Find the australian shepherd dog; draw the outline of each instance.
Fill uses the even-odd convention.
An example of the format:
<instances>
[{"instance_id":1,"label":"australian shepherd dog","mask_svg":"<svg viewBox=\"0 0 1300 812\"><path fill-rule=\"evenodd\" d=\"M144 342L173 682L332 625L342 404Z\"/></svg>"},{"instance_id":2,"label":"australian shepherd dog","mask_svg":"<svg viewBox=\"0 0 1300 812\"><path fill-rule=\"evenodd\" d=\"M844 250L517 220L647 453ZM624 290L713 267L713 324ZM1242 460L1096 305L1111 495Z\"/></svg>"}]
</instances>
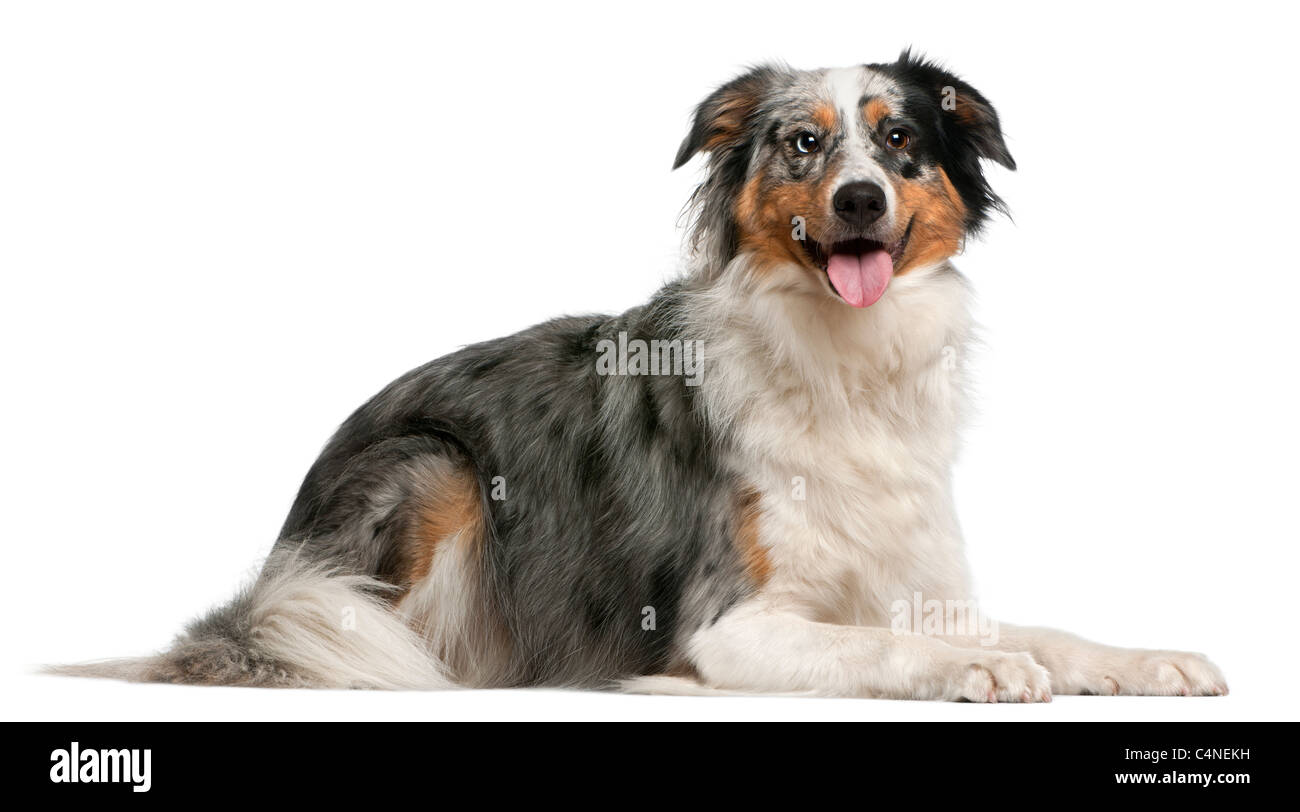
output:
<instances>
[{"instance_id":1,"label":"australian shepherd dog","mask_svg":"<svg viewBox=\"0 0 1300 812\"><path fill-rule=\"evenodd\" d=\"M66 673L209 685L400 689L560 686L685 693L775 693L987 702L1043 702L1058 694L1213 695L1228 690L1217 667L1200 654L1110 647L1055 630L994 623L975 606L952 496L951 467L965 408L970 287L949 261L1002 203L984 175L986 162L1014 169L995 110L983 94L940 66L905 52L896 61L823 71L760 66L723 85L699 104L674 168L704 156L704 177L692 198L687 269L646 303L620 314L561 318L436 359L396 380L348 418L310 469L259 576L230 602L193 622L168 650L154 656L66 667Z\"/></svg>"}]
</instances>

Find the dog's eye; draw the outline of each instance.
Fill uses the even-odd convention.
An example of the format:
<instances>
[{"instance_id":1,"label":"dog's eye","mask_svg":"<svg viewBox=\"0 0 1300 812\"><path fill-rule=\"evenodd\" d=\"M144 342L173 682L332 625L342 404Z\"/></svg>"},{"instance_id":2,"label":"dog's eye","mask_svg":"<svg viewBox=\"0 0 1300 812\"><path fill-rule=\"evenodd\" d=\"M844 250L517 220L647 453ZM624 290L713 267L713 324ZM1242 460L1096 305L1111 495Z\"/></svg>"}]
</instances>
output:
<instances>
[{"instance_id":1,"label":"dog's eye","mask_svg":"<svg viewBox=\"0 0 1300 812\"><path fill-rule=\"evenodd\" d=\"M816 135L810 132L802 132L795 137L794 141L794 145L797 151L804 154L808 154L816 152L820 147Z\"/></svg>"},{"instance_id":2,"label":"dog's eye","mask_svg":"<svg viewBox=\"0 0 1300 812\"><path fill-rule=\"evenodd\" d=\"M911 139L910 135L906 130L895 128L889 132L886 138L886 143L889 148L896 150L903 150L909 145Z\"/></svg>"}]
</instances>

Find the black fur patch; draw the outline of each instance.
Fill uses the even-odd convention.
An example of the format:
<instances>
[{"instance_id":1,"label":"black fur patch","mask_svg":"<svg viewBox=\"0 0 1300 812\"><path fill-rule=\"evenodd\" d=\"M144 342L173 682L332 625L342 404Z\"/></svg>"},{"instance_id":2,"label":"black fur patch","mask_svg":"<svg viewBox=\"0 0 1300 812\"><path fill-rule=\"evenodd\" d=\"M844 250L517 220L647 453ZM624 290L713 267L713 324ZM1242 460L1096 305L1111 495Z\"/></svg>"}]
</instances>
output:
<instances>
[{"instance_id":1,"label":"black fur patch","mask_svg":"<svg viewBox=\"0 0 1300 812\"><path fill-rule=\"evenodd\" d=\"M986 98L958 76L905 50L895 62L871 64L867 67L889 76L903 86L906 94L905 108L909 116L920 124L923 142L917 146L919 151L944 168L967 208L967 230L975 233L984 223L992 211L1005 211L1005 203L992 189L984 174L980 160L987 159L1014 171L1016 164L1004 142L998 115ZM955 109L945 109L945 98L951 101Z\"/></svg>"}]
</instances>

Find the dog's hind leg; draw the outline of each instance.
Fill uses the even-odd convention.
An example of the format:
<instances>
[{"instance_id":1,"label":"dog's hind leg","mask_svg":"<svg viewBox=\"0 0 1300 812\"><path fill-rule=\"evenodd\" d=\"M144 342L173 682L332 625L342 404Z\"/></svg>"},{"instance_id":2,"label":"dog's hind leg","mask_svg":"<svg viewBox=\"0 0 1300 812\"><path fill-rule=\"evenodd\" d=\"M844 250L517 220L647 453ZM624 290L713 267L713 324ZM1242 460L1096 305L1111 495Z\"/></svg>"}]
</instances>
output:
<instances>
[{"instance_id":1,"label":"dog's hind leg","mask_svg":"<svg viewBox=\"0 0 1300 812\"><path fill-rule=\"evenodd\" d=\"M488 530L478 481L468 466L448 464L427 480L415 498L408 533L410 568L404 580L409 584L394 608L420 635L428 647L460 685L478 687L498 686L506 682L510 659L510 642L491 595L491 581L484 566Z\"/></svg>"}]
</instances>

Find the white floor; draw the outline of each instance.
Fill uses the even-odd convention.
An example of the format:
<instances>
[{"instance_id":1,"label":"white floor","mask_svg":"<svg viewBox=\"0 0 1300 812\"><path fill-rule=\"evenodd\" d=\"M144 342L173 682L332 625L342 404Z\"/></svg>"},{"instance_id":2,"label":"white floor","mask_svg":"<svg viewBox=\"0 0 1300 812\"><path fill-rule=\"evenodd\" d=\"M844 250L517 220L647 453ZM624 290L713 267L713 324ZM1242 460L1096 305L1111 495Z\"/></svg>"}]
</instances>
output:
<instances>
[{"instance_id":1,"label":"white floor","mask_svg":"<svg viewBox=\"0 0 1300 812\"><path fill-rule=\"evenodd\" d=\"M759 720L877 721L989 720L1008 721L1200 721L1297 719L1293 697L1259 686L1240 684L1225 698L1059 697L1047 705L983 705L873 700L810 699L773 697L658 697L547 690L464 691L429 693L329 692L140 685L25 674L8 674L0 685L4 703L0 718L8 720L110 721L133 720L185 721L362 720L441 721L447 720L734 721Z\"/></svg>"}]
</instances>

